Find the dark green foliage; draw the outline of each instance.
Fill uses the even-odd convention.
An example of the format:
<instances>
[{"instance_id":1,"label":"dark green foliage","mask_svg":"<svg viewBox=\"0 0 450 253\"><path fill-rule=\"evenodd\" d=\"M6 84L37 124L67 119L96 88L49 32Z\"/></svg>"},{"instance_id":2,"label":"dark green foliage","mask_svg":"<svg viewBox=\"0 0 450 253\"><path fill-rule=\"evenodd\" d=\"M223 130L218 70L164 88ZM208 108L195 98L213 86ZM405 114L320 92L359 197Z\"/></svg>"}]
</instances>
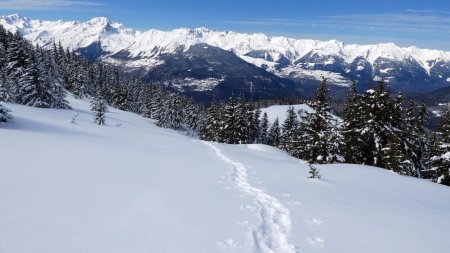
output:
<instances>
[{"instance_id":1,"label":"dark green foliage","mask_svg":"<svg viewBox=\"0 0 450 253\"><path fill-rule=\"evenodd\" d=\"M340 155L341 136L336 122L331 115L331 110L327 96L328 90L326 80L324 78L317 92L314 99L311 104L312 112L304 112L299 128L299 133L297 138L295 147L296 151L296 156L300 157L312 163L334 163L343 160Z\"/></svg>"},{"instance_id":2,"label":"dark green foliage","mask_svg":"<svg viewBox=\"0 0 450 253\"><path fill-rule=\"evenodd\" d=\"M268 132L267 143L267 144L275 147L279 147L280 146L281 132L279 124L278 116L272 124Z\"/></svg>"},{"instance_id":3,"label":"dark green foliage","mask_svg":"<svg viewBox=\"0 0 450 253\"><path fill-rule=\"evenodd\" d=\"M105 100L101 94L98 94L96 98L91 102L91 111L95 112L94 113L94 122L99 125L105 125L105 115L107 111L107 104Z\"/></svg>"},{"instance_id":4,"label":"dark green foliage","mask_svg":"<svg viewBox=\"0 0 450 253\"><path fill-rule=\"evenodd\" d=\"M280 148L292 154L295 140L298 128L298 122L297 115L295 111L293 106L290 106L287 111L287 116L282 126L282 131L280 139Z\"/></svg>"},{"instance_id":5,"label":"dark green foliage","mask_svg":"<svg viewBox=\"0 0 450 253\"><path fill-rule=\"evenodd\" d=\"M265 112L260 122L260 124L258 130L258 143L267 144L268 144L268 139L269 125L268 116L266 112Z\"/></svg>"},{"instance_id":6,"label":"dark green foliage","mask_svg":"<svg viewBox=\"0 0 450 253\"><path fill-rule=\"evenodd\" d=\"M436 140L433 147L431 154L431 168L432 174L431 176L433 181L439 183L444 184L450 186L450 108L447 108L443 116L443 120L440 126L439 131L436 136Z\"/></svg>"},{"instance_id":7,"label":"dark green foliage","mask_svg":"<svg viewBox=\"0 0 450 253\"><path fill-rule=\"evenodd\" d=\"M383 156L384 168L391 170L392 170L397 173L403 173L405 170L404 166L406 165L402 164L403 156L401 148L401 143L400 139L394 134L392 132L389 136L389 140L385 148L383 148Z\"/></svg>"},{"instance_id":8,"label":"dark green foliage","mask_svg":"<svg viewBox=\"0 0 450 253\"><path fill-rule=\"evenodd\" d=\"M353 81L351 88L350 88L348 97L343 110L343 119L344 121L342 129L343 142L342 151L344 158L347 163L362 163L363 160L362 155L360 148L363 144L360 135L356 133L358 129L362 129L363 122L362 121L360 96L357 94L356 85L356 81Z\"/></svg>"}]
</instances>

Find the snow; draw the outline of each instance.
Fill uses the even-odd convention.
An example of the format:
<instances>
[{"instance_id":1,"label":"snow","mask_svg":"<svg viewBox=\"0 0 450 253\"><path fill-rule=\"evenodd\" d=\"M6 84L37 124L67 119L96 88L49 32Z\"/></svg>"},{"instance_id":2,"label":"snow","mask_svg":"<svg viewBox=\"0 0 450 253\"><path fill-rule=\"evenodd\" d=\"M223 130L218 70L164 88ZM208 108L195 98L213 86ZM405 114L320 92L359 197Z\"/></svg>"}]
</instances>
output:
<instances>
[{"instance_id":1,"label":"snow","mask_svg":"<svg viewBox=\"0 0 450 253\"><path fill-rule=\"evenodd\" d=\"M213 89L218 85L225 80L225 76L221 78L214 78L198 79L192 78L174 79L163 84L167 85L171 85L179 91L185 91L189 90L198 91L208 91Z\"/></svg>"},{"instance_id":2,"label":"snow","mask_svg":"<svg viewBox=\"0 0 450 253\"><path fill-rule=\"evenodd\" d=\"M393 70L393 68L384 68L386 69L382 69L378 70L381 72L379 73L387 74Z\"/></svg>"},{"instance_id":3,"label":"snow","mask_svg":"<svg viewBox=\"0 0 450 253\"><path fill-rule=\"evenodd\" d=\"M261 108L261 115L262 115L267 112L268 119L270 123L274 122L277 117L279 121L280 126L286 120L287 116L287 110L289 109L290 105L273 105L275 106L270 106L266 108ZM310 106L303 104L298 104L296 105L291 105L294 107L294 111L296 112L303 111L309 112L313 112L313 110Z\"/></svg>"},{"instance_id":4,"label":"snow","mask_svg":"<svg viewBox=\"0 0 450 253\"><path fill-rule=\"evenodd\" d=\"M282 70L279 74L280 76L289 77L302 78L306 78L318 80L322 80L322 77L326 78L328 82L337 85L341 86L346 87L350 86L351 82L352 81L342 76L341 74L329 71L317 70L302 69L301 67L297 66L291 66L283 69Z\"/></svg>"},{"instance_id":5,"label":"snow","mask_svg":"<svg viewBox=\"0 0 450 253\"><path fill-rule=\"evenodd\" d=\"M281 126L286 119L287 117L287 111L291 105L274 105L266 108L261 108L261 115L262 115L267 112L268 119L270 123L273 123L277 117L279 119L279 123ZM313 110L309 105L303 104L298 104L294 105L291 106L293 106L296 113L301 112L308 112L312 114ZM331 116L338 121L342 121L342 120L334 115ZM298 113L297 116L297 120L301 120Z\"/></svg>"},{"instance_id":6,"label":"snow","mask_svg":"<svg viewBox=\"0 0 450 253\"><path fill-rule=\"evenodd\" d=\"M448 82L450 82L450 77L445 80Z\"/></svg>"},{"instance_id":7,"label":"snow","mask_svg":"<svg viewBox=\"0 0 450 253\"><path fill-rule=\"evenodd\" d=\"M257 229L254 234L257 252L295 252L295 248L289 241L289 237L292 227L292 223L289 210L280 203L279 200L268 194L263 190L251 185L248 180L247 170L243 164L232 160L221 152L222 151L211 143L203 142L213 150L216 156L233 168L232 181L236 188L248 195L252 197L259 207L260 213L262 220L261 224Z\"/></svg>"},{"instance_id":8,"label":"snow","mask_svg":"<svg viewBox=\"0 0 450 253\"><path fill-rule=\"evenodd\" d=\"M364 66L362 66L358 65L356 69L357 71L361 71L364 70Z\"/></svg>"},{"instance_id":9,"label":"snow","mask_svg":"<svg viewBox=\"0 0 450 253\"><path fill-rule=\"evenodd\" d=\"M156 127L152 121L131 113L110 108L106 116L106 126L94 125L88 102L69 98L73 110L41 109L6 103L15 119L0 125L1 153L0 181L0 252L42 252L137 252L330 252L335 253L358 252L446 252L449 247L450 205L449 201L450 188L423 180L398 175L379 168L346 164L318 166L322 180L308 180L308 164L275 148L263 145L231 145L203 142L174 131ZM273 119L274 113L285 114L287 108L276 106L265 109ZM78 113L74 124L70 121ZM302 104L295 107L308 109Z\"/></svg>"}]
</instances>

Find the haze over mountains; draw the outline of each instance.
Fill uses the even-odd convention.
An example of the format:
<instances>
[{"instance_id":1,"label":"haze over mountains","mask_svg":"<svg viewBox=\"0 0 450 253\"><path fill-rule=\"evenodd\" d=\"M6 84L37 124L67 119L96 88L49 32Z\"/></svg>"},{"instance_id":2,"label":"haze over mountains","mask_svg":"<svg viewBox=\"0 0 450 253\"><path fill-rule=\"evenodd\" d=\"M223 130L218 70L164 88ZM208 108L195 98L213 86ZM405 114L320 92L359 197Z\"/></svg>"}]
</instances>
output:
<instances>
[{"instance_id":1,"label":"haze over mountains","mask_svg":"<svg viewBox=\"0 0 450 253\"><path fill-rule=\"evenodd\" d=\"M348 86L352 79L357 79L362 87L372 79L377 80L383 78L388 81L393 90L408 92L427 92L450 85L450 52L412 47L402 48L390 43L373 45L348 45L337 40L323 41L273 37L262 34L246 34L229 31L221 32L204 28L163 31L152 29L144 32L129 28L102 17L92 19L86 22L70 21L48 21L32 20L16 14L0 17L0 24L10 31L18 31L34 43L50 48L54 41L91 59L101 59L124 67L125 70L140 73L144 80L162 83L175 89L196 94L213 94L217 96L228 96L230 92L239 92L255 97L295 95L307 95L324 75L335 88Z\"/></svg>"}]
</instances>

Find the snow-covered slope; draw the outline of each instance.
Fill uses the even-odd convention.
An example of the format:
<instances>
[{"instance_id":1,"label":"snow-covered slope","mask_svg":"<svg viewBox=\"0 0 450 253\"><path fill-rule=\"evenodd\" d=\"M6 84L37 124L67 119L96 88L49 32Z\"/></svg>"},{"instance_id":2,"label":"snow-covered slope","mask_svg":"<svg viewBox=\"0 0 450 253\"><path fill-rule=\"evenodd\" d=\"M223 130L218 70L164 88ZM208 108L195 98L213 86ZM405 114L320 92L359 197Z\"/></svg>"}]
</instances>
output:
<instances>
[{"instance_id":1,"label":"snow-covered slope","mask_svg":"<svg viewBox=\"0 0 450 253\"><path fill-rule=\"evenodd\" d=\"M17 14L0 17L0 24L9 30L14 31L19 30L25 37L34 42L49 46L54 41L60 41L63 46L76 50L83 49L85 53L100 52L96 57L101 57L108 61L134 68L144 67L149 68L165 63L160 54L173 54L188 50L191 46L201 43L205 43L222 49L231 51L244 60L278 75L295 79L318 79L322 76L328 77L330 82L343 86L348 85L350 79L357 79L366 80L372 78L384 78L391 82L399 82L399 89L424 91L449 85L446 79L450 78L450 52L435 50L421 49L414 47L403 48L391 43L372 45L366 45L346 44L337 40L323 41L269 36L262 34L247 34L228 31L222 32L205 28L189 29L177 29L170 31L151 30L142 32L127 28L120 24L112 22L104 18L95 18L87 22L41 21L28 19ZM409 84L403 88L402 83Z\"/></svg>"},{"instance_id":2,"label":"snow-covered slope","mask_svg":"<svg viewBox=\"0 0 450 253\"><path fill-rule=\"evenodd\" d=\"M262 115L267 112L269 123L273 123L277 117L279 121L280 126L286 120L287 116L287 110L289 109L290 105L275 105L265 108L261 108L261 115ZM304 112L312 113L314 110L309 105L303 104L296 104L291 106L295 107L294 108L294 110L297 114L297 119L301 121L300 115L304 114ZM342 122L342 119L334 115L331 116L338 122Z\"/></svg>"},{"instance_id":3,"label":"snow-covered slope","mask_svg":"<svg viewBox=\"0 0 450 253\"><path fill-rule=\"evenodd\" d=\"M274 105L266 108L261 108L261 115L262 115L267 112L269 122L272 123L274 122L277 117L278 119L280 124L283 124L287 117L287 110L288 110L290 106L288 105ZM296 113L300 111L313 112L313 110L310 106L303 104L298 104L296 105L291 105L293 106Z\"/></svg>"},{"instance_id":4,"label":"snow-covered slope","mask_svg":"<svg viewBox=\"0 0 450 253\"><path fill-rule=\"evenodd\" d=\"M360 252L421 252L445 253L450 246L449 236L450 218L450 188L414 178L400 176L379 168L344 164L319 166L323 180L308 180L308 167L303 161L290 157L282 151L263 145L228 145L203 142L172 131L155 127L153 122L134 114L113 109L107 114L107 126L94 125L87 101L69 99L74 110L38 109L7 103L16 119L0 126L0 253L41 252L197 252L324 252L337 253ZM69 123L74 113L80 113L75 124Z\"/></svg>"}]
</instances>

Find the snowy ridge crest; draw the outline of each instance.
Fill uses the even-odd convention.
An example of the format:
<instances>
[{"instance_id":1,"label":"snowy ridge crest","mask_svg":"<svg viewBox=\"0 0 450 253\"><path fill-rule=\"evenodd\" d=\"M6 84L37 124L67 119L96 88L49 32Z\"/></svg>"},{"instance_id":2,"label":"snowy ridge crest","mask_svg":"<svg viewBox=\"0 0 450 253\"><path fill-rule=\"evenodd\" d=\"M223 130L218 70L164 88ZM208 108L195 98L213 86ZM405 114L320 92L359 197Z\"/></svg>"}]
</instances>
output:
<instances>
[{"instance_id":1,"label":"snowy ridge crest","mask_svg":"<svg viewBox=\"0 0 450 253\"><path fill-rule=\"evenodd\" d=\"M75 38L91 37L96 33L97 39L108 40L109 52L116 52L127 48L134 56L140 53L147 53L156 47L164 48L167 53L177 49L172 46L183 44L187 50L191 44L206 43L227 50L232 50L241 56L256 50L264 50L276 61L282 54L293 62L311 52L323 55L339 56L349 62L359 57L367 58L372 63L379 58L402 60L408 58L412 58L422 63L432 60L439 60L450 61L450 52L412 47L402 48L392 43L369 45L346 44L336 40L323 41L306 39L295 39L278 36L268 36L262 33L248 34L229 31L217 31L203 27L193 29L181 28L170 31L162 31L154 29L142 32L126 27L119 23L112 22L104 17L98 17L85 22L79 22L73 21L65 22L61 20L55 21L49 21L31 20L18 14L0 16L0 24L9 30L22 32L29 40L47 42L55 40L61 40L62 45L74 49L85 45L82 43L69 43ZM112 30L107 33L108 27ZM41 33L45 30L49 33Z\"/></svg>"},{"instance_id":2,"label":"snowy ridge crest","mask_svg":"<svg viewBox=\"0 0 450 253\"><path fill-rule=\"evenodd\" d=\"M104 17L94 18L86 22L68 21L48 21L32 20L15 14L0 17L0 25L13 32L20 31L28 40L43 46L49 46L54 42L61 42L62 46L75 51L96 46L96 51L101 51L100 57L107 61L133 68L149 68L163 63L160 58L161 54L175 54L179 52L185 52L194 45L205 43L227 51L231 51L244 60L281 77L296 78L318 79L322 76L328 77L334 84L345 86L349 84L351 79L376 79L383 78L388 81L407 78L406 83L439 83L433 88L438 88L449 84L450 72L450 52L430 49L421 49L413 46L403 48L391 43L385 43L373 45L346 44L336 40L323 41L307 39L295 39L278 36L269 36L261 33L249 34L230 31L217 31L203 27L193 29L183 28L166 31L151 29L147 31L139 31L111 21Z\"/></svg>"}]
</instances>

